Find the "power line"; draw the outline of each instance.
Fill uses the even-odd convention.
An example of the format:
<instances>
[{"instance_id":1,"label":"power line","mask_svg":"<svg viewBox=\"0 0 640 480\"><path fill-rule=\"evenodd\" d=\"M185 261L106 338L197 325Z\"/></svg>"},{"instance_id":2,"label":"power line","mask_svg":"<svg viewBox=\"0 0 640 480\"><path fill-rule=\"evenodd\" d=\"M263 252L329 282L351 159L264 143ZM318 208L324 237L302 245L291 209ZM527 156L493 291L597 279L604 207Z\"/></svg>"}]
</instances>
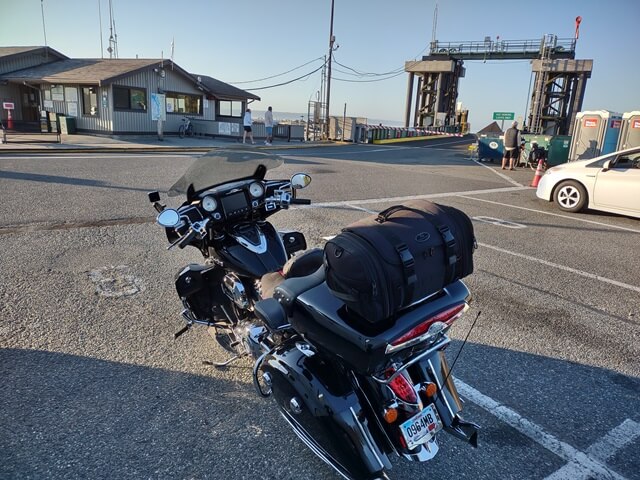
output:
<instances>
[{"instance_id":1,"label":"power line","mask_svg":"<svg viewBox=\"0 0 640 480\"><path fill-rule=\"evenodd\" d=\"M299 69L309 64L319 60L323 60L323 57L318 57L292 69L282 73L258 79L248 81L226 82L232 84L239 84L252 83L266 80L278 77Z\"/></svg>"},{"instance_id":2,"label":"power line","mask_svg":"<svg viewBox=\"0 0 640 480\"><path fill-rule=\"evenodd\" d=\"M249 88L244 90L251 91L263 90L266 89L273 88L289 84L299 80L305 79L306 80L309 76L323 68L326 62L314 70L308 73L294 79L284 82L278 84L261 87Z\"/></svg>"},{"instance_id":3,"label":"power line","mask_svg":"<svg viewBox=\"0 0 640 480\"><path fill-rule=\"evenodd\" d=\"M343 79L341 78L334 77L334 80L348 82L357 83L361 83L376 82L388 80L404 74L404 70L399 72L394 74L390 76L388 76L384 78L379 78L368 80Z\"/></svg>"}]
</instances>

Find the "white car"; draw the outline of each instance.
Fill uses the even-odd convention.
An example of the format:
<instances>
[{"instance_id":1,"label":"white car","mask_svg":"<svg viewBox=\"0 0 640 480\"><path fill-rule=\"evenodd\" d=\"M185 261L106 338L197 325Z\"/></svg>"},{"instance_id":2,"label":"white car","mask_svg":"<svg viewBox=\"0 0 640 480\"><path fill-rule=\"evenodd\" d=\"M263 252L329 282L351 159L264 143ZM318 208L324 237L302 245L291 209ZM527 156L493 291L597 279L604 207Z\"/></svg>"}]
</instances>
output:
<instances>
[{"instance_id":1,"label":"white car","mask_svg":"<svg viewBox=\"0 0 640 480\"><path fill-rule=\"evenodd\" d=\"M571 162L553 167L547 170L539 182L536 193L536 197L549 201L555 201L560 209L569 212L577 212L587 208L640 218L640 146L608 154L587 160Z\"/></svg>"}]
</instances>

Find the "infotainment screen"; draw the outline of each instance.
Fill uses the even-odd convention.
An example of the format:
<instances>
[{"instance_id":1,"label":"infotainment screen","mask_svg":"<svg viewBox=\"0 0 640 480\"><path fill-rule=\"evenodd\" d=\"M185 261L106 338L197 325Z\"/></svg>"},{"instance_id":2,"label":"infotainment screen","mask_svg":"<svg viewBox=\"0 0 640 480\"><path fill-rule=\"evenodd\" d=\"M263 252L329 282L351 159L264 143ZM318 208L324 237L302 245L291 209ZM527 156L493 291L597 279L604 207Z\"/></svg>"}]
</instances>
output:
<instances>
[{"instance_id":1,"label":"infotainment screen","mask_svg":"<svg viewBox=\"0 0 640 480\"><path fill-rule=\"evenodd\" d=\"M241 209L247 208L248 206L245 193L242 191L221 198L222 205L226 213L229 214Z\"/></svg>"}]
</instances>

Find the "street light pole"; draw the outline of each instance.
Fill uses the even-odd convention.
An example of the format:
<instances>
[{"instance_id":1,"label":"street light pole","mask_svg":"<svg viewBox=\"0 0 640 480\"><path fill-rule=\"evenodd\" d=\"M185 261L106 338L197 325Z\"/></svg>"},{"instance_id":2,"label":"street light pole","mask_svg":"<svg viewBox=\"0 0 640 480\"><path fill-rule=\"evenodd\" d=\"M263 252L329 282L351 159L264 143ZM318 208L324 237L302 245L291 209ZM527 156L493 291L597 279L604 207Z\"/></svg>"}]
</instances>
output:
<instances>
[{"instance_id":1,"label":"street light pole","mask_svg":"<svg viewBox=\"0 0 640 480\"><path fill-rule=\"evenodd\" d=\"M329 52L327 70L326 100L326 113L325 117L326 127L325 135L328 139L329 132L330 98L331 71L332 57L333 47L335 40L333 33L334 7L334 0L331 0L331 10L330 25L329 48Z\"/></svg>"}]
</instances>

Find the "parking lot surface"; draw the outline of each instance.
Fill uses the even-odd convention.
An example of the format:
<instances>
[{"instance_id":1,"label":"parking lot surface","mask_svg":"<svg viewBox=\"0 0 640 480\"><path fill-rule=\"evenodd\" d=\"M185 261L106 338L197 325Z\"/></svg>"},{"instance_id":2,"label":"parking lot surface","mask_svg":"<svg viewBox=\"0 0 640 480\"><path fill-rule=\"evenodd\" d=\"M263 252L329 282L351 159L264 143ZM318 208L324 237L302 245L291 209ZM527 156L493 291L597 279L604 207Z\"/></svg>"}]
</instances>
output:
<instances>
[{"instance_id":1,"label":"parking lot surface","mask_svg":"<svg viewBox=\"0 0 640 480\"><path fill-rule=\"evenodd\" d=\"M225 361L227 354L204 329L194 329L175 341L172 334L183 326L172 277L184 263L200 261L197 251L167 251L163 232L157 225L145 192L156 189L165 192L194 159L188 154L106 154L0 156L0 250L2 254L0 293L0 478L102 478L329 479L338 477L301 443L277 413L272 401L259 398L253 390L249 358L216 370L202 361ZM472 218L479 246L474 257L475 271L466 281L473 295L472 309L451 329L450 361L455 357L468 334L468 340L454 367L467 418L482 426L478 450L442 434L439 456L423 465L396 459L390 478L558 479L567 478L640 478L640 255L640 221L630 218L593 212L567 214L536 198L528 168L506 173L491 164L479 164L468 157L464 140L396 146L359 145L282 151L287 163L272 174L283 179L302 170L314 178L303 194L314 203L272 216L275 227L302 230L310 246L318 246L348 223L410 198L425 198L462 209Z\"/></svg>"}]
</instances>

